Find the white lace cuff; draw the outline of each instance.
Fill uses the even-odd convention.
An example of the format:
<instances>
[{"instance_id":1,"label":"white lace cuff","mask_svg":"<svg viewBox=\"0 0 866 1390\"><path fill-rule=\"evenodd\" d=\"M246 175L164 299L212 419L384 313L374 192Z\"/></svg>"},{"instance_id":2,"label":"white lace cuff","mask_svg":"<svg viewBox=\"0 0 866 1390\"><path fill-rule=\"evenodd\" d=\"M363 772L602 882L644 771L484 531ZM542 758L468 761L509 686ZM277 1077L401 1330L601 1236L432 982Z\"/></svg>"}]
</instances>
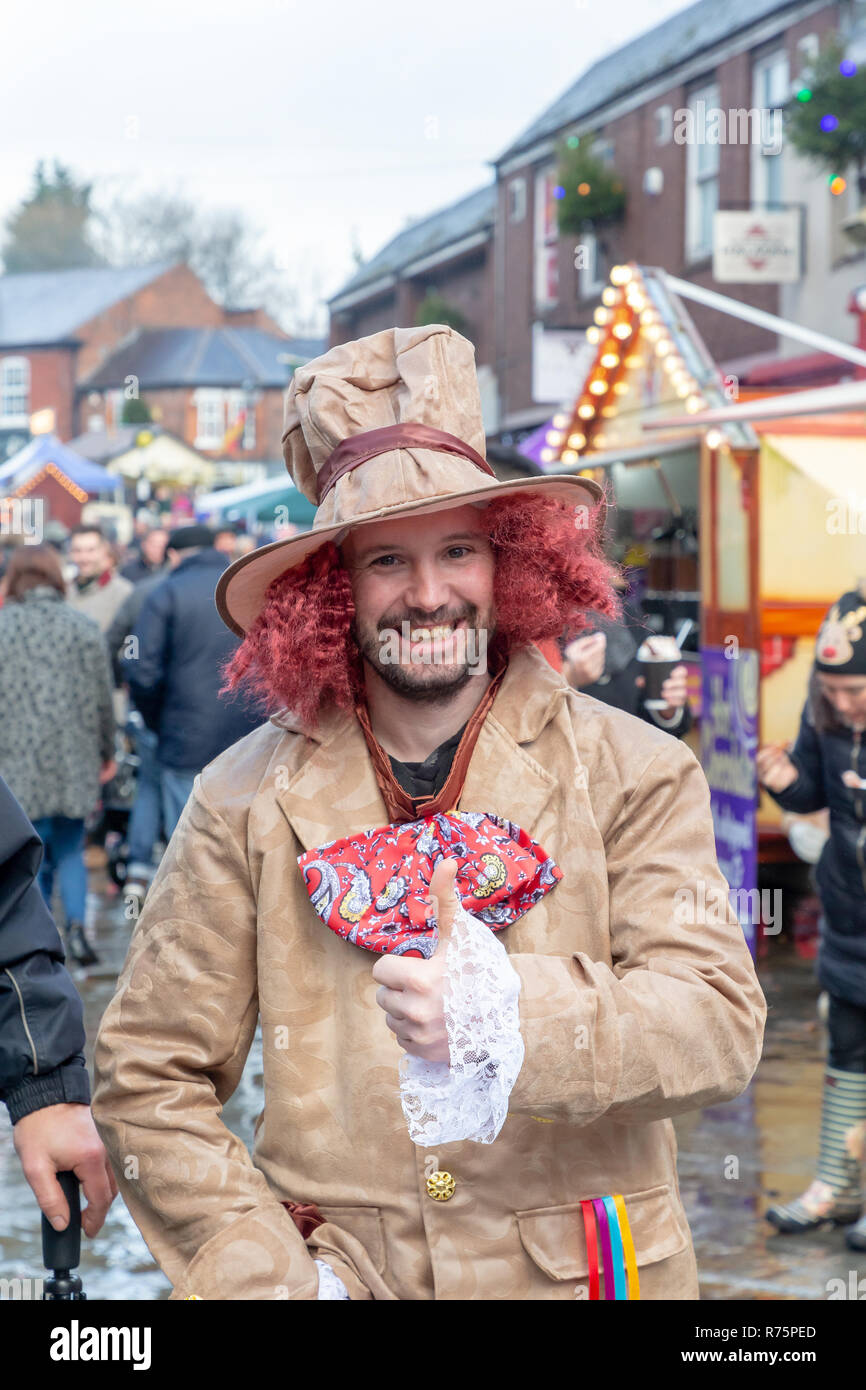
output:
<instances>
[{"instance_id":1,"label":"white lace cuff","mask_svg":"<svg viewBox=\"0 0 866 1390\"><path fill-rule=\"evenodd\" d=\"M315 1263L319 1272L319 1284L317 1297L318 1301L333 1300L350 1300L350 1296L343 1282L326 1262L316 1258Z\"/></svg>"},{"instance_id":2,"label":"white lace cuff","mask_svg":"<svg viewBox=\"0 0 866 1390\"><path fill-rule=\"evenodd\" d=\"M458 905L454 930L447 951L444 999L450 1063L434 1063L406 1054L400 1064L401 1103L412 1141L424 1147L467 1140L490 1144L497 1138L507 1115L509 1097L523 1063L525 1049L519 1026L518 998L521 982L502 944L490 928Z\"/></svg>"}]
</instances>

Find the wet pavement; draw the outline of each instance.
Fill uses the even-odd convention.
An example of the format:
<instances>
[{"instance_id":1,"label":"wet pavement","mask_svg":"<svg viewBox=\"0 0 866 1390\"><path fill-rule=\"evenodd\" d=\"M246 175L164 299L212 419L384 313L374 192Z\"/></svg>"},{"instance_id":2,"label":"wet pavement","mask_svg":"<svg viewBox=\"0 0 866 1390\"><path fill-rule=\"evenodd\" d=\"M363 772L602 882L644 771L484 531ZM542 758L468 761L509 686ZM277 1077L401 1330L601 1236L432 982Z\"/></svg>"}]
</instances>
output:
<instances>
[{"instance_id":1,"label":"wet pavement","mask_svg":"<svg viewBox=\"0 0 866 1390\"><path fill-rule=\"evenodd\" d=\"M795 1238L776 1235L760 1215L774 1198L788 1199L800 1193L813 1177L825 1041L816 1013L817 992L811 963L800 959L784 941L774 938L758 971L770 1008L763 1059L748 1092L733 1102L692 1113L676 1120L681 1190L694 1238L704 1300L826 1300L829 1280L842 1279L847 1289L866 1276L866 1253L849 1252L840 1229ZM80 1273L89 1299L164 1300L170 1290L121 1201L117 1198L96 1241L85 1242ZM42 1276L40 1214L16 1158L6 1109L0 1104L0 1278L36 1279ZM99 870L90 873L88 921L101 962L95 970L75 976L85 1004L89 1061L94 1037L125 957L132 924L125 918L123 901ZM227 1125L250 1146L262 1096L261 1040L257 1035L239 1087L223 1111Z\"/></svg>"}]
</instances>

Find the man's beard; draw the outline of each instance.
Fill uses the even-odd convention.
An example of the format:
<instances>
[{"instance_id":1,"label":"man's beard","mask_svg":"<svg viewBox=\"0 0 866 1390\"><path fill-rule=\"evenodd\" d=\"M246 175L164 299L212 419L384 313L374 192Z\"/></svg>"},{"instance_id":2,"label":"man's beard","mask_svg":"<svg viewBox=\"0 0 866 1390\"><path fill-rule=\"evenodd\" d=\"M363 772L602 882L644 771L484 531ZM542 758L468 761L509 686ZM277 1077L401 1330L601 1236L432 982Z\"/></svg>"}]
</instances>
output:
<instances>
[{"instance_id":1,"label":"man's beard","mask_svg":"<svg viewBox=\"0 0 866 1390\"><path fill-rule=\"evenodd\" d=\"M494 630L492 610L480 621L477 606L468 603L458 611L443 609L424 615L409 610L385 616L376 625L360 629L356 619L352 633L364 659L390 688L406 699L421 702L446 703L467 685L473 676L486 670L486 649ZM465 626L454 634L457 660L446 663L436 660L431 643L413 644L420 657L414 662L406 659L405 630L430 629L442 626L456 627L462 620ZM395 649L399 650L399 660L382 659Z\"/></svg>"}]
</instances>

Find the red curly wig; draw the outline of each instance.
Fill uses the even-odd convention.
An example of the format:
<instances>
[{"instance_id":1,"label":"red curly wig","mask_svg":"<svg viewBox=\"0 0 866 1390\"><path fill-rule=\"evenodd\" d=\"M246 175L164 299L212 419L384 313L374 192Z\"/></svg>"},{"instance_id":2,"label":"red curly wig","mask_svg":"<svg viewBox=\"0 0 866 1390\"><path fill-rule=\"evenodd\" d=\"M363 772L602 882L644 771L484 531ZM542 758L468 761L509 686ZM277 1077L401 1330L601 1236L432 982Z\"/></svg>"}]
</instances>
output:
<instances>
[{"instance_id":1,"label":"red curly wig","mask_svg":"<svg viewBox=\"0 0 866 1390\"><path fill-rule=\"evenodd\" d=\"M502 497L489 503L480 514L495 554L494 599L497 630L490 649L494 657L531 643L575 635L588 625L587 610L616 617L620 606L611 582L615 571L602 555L603 505L588 513L557 500L534 494ZM350 579L334 543L328 542L270 584L262 610L224 670L224 691L240 691L265 702L272 711L285 706L312 728L326 707L352 708L363 689L361 657L351 632L354 610Z\"/></svg>"}]
</instances>

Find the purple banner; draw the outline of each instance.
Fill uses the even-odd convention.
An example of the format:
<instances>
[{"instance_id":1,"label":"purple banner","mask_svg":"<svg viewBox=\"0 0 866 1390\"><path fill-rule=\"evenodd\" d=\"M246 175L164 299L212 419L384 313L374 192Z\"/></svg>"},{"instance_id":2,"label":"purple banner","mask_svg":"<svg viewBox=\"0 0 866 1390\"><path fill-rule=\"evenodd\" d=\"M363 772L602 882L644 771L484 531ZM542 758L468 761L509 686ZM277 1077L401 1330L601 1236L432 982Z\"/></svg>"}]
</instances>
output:
<instances>
[{"instance_id":1,"label":"purple banner","mask_svg":"<svg viewBox=\"0 0 866 1390\"><path fill-rule=\"evenodd\" d=\"M718 863L731 889L731 901L754 956L760 916L757 882L757 810L758 788L756 771L759 656L755 650L702 648L702 708L700 730L700 760L709 783Z\"/></svg>"}]
</instances>

